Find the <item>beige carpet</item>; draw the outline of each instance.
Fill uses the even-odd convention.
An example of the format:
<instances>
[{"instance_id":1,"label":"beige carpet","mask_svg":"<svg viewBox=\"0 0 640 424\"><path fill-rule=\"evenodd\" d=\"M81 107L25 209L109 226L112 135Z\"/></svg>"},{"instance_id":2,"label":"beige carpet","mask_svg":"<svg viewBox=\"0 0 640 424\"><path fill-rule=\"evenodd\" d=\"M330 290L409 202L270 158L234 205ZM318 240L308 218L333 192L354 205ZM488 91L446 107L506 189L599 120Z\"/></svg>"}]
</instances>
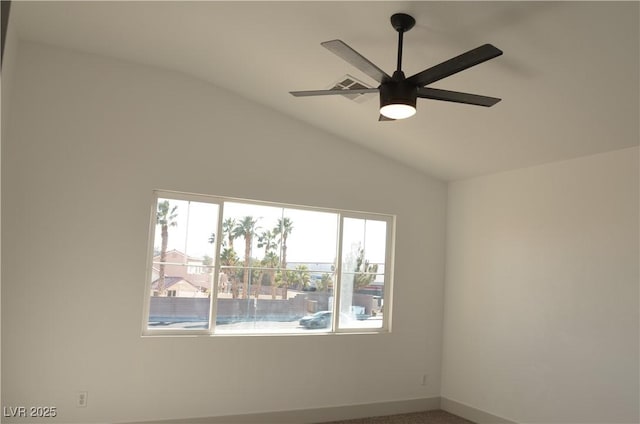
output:
<instances>
[{"instance_id":1,"label":"beige carpet","mask_svg":"<svg viewBox=\"0 0 640 424\"><path fill-rule=\"evenodd\" d=\"M377 417L340 421L334 421L326 424L473 424L472 422L457 416L441 410L435 410L433 411L429 411L414 413Z\"/></svg>"}]
</instances>

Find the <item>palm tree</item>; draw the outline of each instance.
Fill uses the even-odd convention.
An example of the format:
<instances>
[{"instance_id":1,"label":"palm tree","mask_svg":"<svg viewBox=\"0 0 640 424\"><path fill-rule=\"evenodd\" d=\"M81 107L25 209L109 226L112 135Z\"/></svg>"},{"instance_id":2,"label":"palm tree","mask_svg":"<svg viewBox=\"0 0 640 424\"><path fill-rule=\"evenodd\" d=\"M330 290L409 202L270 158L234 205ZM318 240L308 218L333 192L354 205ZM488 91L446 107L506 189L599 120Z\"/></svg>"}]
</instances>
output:
<instances>
[{"instance_id":1,"label":"palm tree","mask_svg":"<svg viewBox=\"0 0 640 424\"><path fill-rule=\"evenodd\" d=\"M286 259L287 251L287 240L288 236L292 233L293 227L293 223L290 218L279 218L276 226L273 230L273 233L277 238L282 250L281 263L283 292L282 297L283 299L287 299L287 295L288 285L286 269L287 263Z\"/></svg>"},{"instance_id":2,"label":"palm tree","mask_svg":"<svg viewBox=\"0 0 640 424\"><path fill-rule=\"evenodd\" d=\"M220 262L221 266L228 267L232 267L236 266L238 262L238 258L236 252L231 248L224 248L221 253L220 258ZM232 296L234 299L238 297L238 292L236 274L232 268L224 268L223 272L226 274L232 285Z\"/></svg>"},{"instance_id":3,"label":"palm tree","mask_svg":"<svg viewBox=\"0 0 640 424\"><path fill-rule=\"evenodd\" d=\"M232 296L234 299L238 297L237 276L237 270L234 269L238 262L238 258L233 246L233 240L237 237L234 235L234 231L237 221L233 218L226 218L223 222L222 232L224 237L222 241L222 250L220 254L220 265L225 267L222 271L228 278L232 285ZM215 243L216 238L214 233L212 233L208 240L211 244Z\"/></svg>"},{"instance_id":4,"label":"palm tree","mask_svg":"<svg viewBox=\"0 0 640 424\"><path fill-rule=\"evenodd\" d=\"M276 236L272 230L266 230L261 233L258 238L258 242L257 247L265 249L265 256L271 251L277 247L278 245L276 241Z\"/></svg>"},{"instance_id":5,"label":"palm tree","mask_svg":"<svg viewBox=\"0 0 640 424\"><path fill-rule=\"evenodd\" d=\"M271 251L267 253L262 261L263 266L270 268L267 272L269 278L269 282L272 287L272 299L276 299L277 286L276 283L276 268L280 262L280 258L275 252Z\"/></svg>"},{"instance_id":6,"label":"palm tree","mask_svg":"<svg viewBox=\"0 0 640 424\"><path fill-rule=\"evenodd\" d=\"M158 203L158 207L156 219L156 225L161 225L161 245L159 270L158 289L158 294L161 296L165 294L165 266L168 241L168 228L177 226L177 204L171 208L169 200L165 200Z\"/></svg>"},{"instance_id":7,"label":"palm tree","mask_svg":"<svg viewBox=\"0 0 640 424\"><path fill-rule=\"evenodd\" d=\"M278 265L279 257L273 251L277 246L275 234L270 230L266 230L259 234L257 248L265 248L265 255L262 261L262 265L270 269L263 273L261 273L258 279L258 286L256 292L256 298L259 298L262 281L262 276L264 275L268 276L270 284L275 288L274 282L275 270L274 268ZM275 291L272 291L272 298L275 298Z\"/></svg>"},{"instance_id":8,"label":"palm tree","mask_svg":"<svg viewBox=\"0 0 640 424\"><path fill-rule=\"evenodd\" d=\"M250 277L249 272L251 261L251 249L253 238L256 234L257 229L256 225L258 221L251 216L246 216L238 222L234 228L232 233L234 238L244 238L245 242L244 273L243 271L243 297L244 299L248 298L249 281Z\"/></svg>"},{"instance_id":9,"label":"palm tree","mask_svg":"<svg viewBox=\"0 0 640 424\"><path fill-rule=\"evenodd\" d=\"M320 283L320 287L318 287L321 291L328 292L329 287L333 285L333 279L332 274L327 273L323 273L321 277Z\"/></svg>"},{"instance_id":10,"label":"palm tree","mask_svg":"<svg viewBox=\"0 0 640 424\"><path fill-rule=\"evenodd\" d=\"M232 247L234 237L232 235L234 227L236 226L236 220L233 218L226 218L223 222L222 233L228 238L223 239L222 243L223 247ZM215 233L211 233L210 238L209 236L208 242L212 244L215 243L216 237Z\"/></svg>"},{"instance_id":11,"label":"palm tree","mask_svg":"<svg viewBox=\"0 0 640 424\"><path fill-rule=\"evenodd\" d=\"M310 280L310 276L309 269L305 264L296 266L295 271L288 271L290 281L291 281L296 285L298 289L303 290L308 286Z\"/></svg>"},{"instance_id":12,"label":"palm tree","mask_svg":"<svg viewBox=\"0 0 640 424\"><path fill-rule=\"evenodd\" d=\"M227 242L227 247L232 248L233 248L233 242L234 238L233 236L234 228L236 227L237 223L235 219L233 218L226 218L223 222L222 231L224 235L226 235L227 239L226 244Z\"/></svg>"}]
</instances>

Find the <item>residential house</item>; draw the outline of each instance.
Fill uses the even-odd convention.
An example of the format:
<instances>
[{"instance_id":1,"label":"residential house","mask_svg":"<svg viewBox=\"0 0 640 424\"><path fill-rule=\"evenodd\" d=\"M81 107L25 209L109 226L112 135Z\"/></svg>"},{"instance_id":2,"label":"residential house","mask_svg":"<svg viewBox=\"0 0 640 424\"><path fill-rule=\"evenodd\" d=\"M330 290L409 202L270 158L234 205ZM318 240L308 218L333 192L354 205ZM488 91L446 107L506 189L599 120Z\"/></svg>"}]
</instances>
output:
<instances>
[{"instance_id":1,"label":"residential house","mask_svg":"<svg viewBox=\"0 0 640 424\"><path fill-rule=\"evenodd\" d=\"M200 293L210 293L212 286L212 267L209 265L205 265L203 258L190 257L184 253L174 249L166 252L165 267L165 277L180 277L186 283L197 289ZM156 281L159 277L159 272L160 254L153 257L154 266L152 268L152 281ZM184 290L188 291L186 286Z\"/></svg>"},{"instance_id":2,"label":"residential house","mask_svg":"<svg viewBox=\"0 0 640 424\"><path fill-rule=\"evenodd\" d=\"M165 297L208 297L208 294L199 287L196 286L182 277L171 276L167 276L164 283ZM160 279L155 279L151 285L151 296L160 296L159 287Z\"/></svg>"}]
</instances>

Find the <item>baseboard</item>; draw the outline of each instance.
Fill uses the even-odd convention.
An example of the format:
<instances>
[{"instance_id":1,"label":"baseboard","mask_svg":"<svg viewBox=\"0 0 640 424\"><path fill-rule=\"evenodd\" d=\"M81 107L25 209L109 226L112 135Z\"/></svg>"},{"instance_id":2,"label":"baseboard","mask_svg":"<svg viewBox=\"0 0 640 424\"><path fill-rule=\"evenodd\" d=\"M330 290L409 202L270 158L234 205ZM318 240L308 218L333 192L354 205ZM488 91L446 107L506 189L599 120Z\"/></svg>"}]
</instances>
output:
<instances>
[{"instance_id":1,"label":"baseboard","mask_svg":"<svg viewBox=\"0 0 640 424\"><path fill-rule=\"evenodd\" d=\"M366 404L349 405L311 409L269 412L250 414L195 418L136 422L131 424L253 424L306 424L317 423L335 420L340 420L416 412L440 409L440 397L433 397L396 401L381 402Z\"/></svg>"},{"instance_id":2,"label":"baseboard","mask_svg":"<svg viewBox=\"0 0 640 424\"><path fill-rule=\"evenodd\" d=\"M443 397L440 400L440 408L448 412L479 424L517 424L516 422L500 417L459 402Z\"/></svg>"}]
</instances>

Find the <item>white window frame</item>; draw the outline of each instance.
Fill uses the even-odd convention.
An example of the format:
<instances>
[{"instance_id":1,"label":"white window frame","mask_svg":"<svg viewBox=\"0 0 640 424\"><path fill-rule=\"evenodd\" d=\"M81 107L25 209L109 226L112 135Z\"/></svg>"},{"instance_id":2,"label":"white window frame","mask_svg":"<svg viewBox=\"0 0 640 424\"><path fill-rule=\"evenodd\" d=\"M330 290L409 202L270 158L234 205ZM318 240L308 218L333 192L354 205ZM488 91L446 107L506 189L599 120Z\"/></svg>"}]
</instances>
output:
<instances>
[{"instance_id":1,"label":"white window frame","mask_svg":"<svg viewBox=\"0 0 640 424\"><path fill-rule=\"evenodd\" d=\"M299 336L355 334L378 334L391 332L392 312L393 279L396 221L396 216L382 213L364 212L262 201L221 196L207 195L164 190L153 190L150 212L145 284L142 326L142 336L196 336L200 335L220 337L247 336ZM332 213L337 215L338 222L337 229L336 264L335 273L333 311L339 311L340 302L342 259L342 243L343 223L345 218L366 219L386 222L386 236L384 278L384 310L382 326L377 328L339 328L340 313L333 313L331 327L324 332L306 334L301 332L281 333L215 333L215 322L217 314L217 304L218 288L217 279L220 272L220 254L222 227L225 202L243 203L248 205L265 206ZM208 329L173 329L149 328L148 323L150 304L157 212L157 203L160 198L164 199L200 202L218 205L218 217L213 266L214 278L210 300Z\"/></svg>"},{"instance_id":2,"label":"white window frame","mask_svg":"<svg viewBox=\"0 0 640 424\"><path fill-rule=\"evenodd\" d=\"M371 213L347 211L338 211L339 219L337 256L336 265L335 279L340 280L342 275L343 229L344 219L349 218L382 221L385 221L387 226L386 237L384 284L384 305L383 324L381 328L340 328L339 323L340 317L340 313L334 313L332 318L333 320L331 332L335 334L346 333L372 333L391 332L391 326L392 291L393 271L394 246L395 234L395 216ZM334 310L340 310L341 280L334 289ZM389 308L386 307L388 302Z\"/></svg>"}]
</instances>

